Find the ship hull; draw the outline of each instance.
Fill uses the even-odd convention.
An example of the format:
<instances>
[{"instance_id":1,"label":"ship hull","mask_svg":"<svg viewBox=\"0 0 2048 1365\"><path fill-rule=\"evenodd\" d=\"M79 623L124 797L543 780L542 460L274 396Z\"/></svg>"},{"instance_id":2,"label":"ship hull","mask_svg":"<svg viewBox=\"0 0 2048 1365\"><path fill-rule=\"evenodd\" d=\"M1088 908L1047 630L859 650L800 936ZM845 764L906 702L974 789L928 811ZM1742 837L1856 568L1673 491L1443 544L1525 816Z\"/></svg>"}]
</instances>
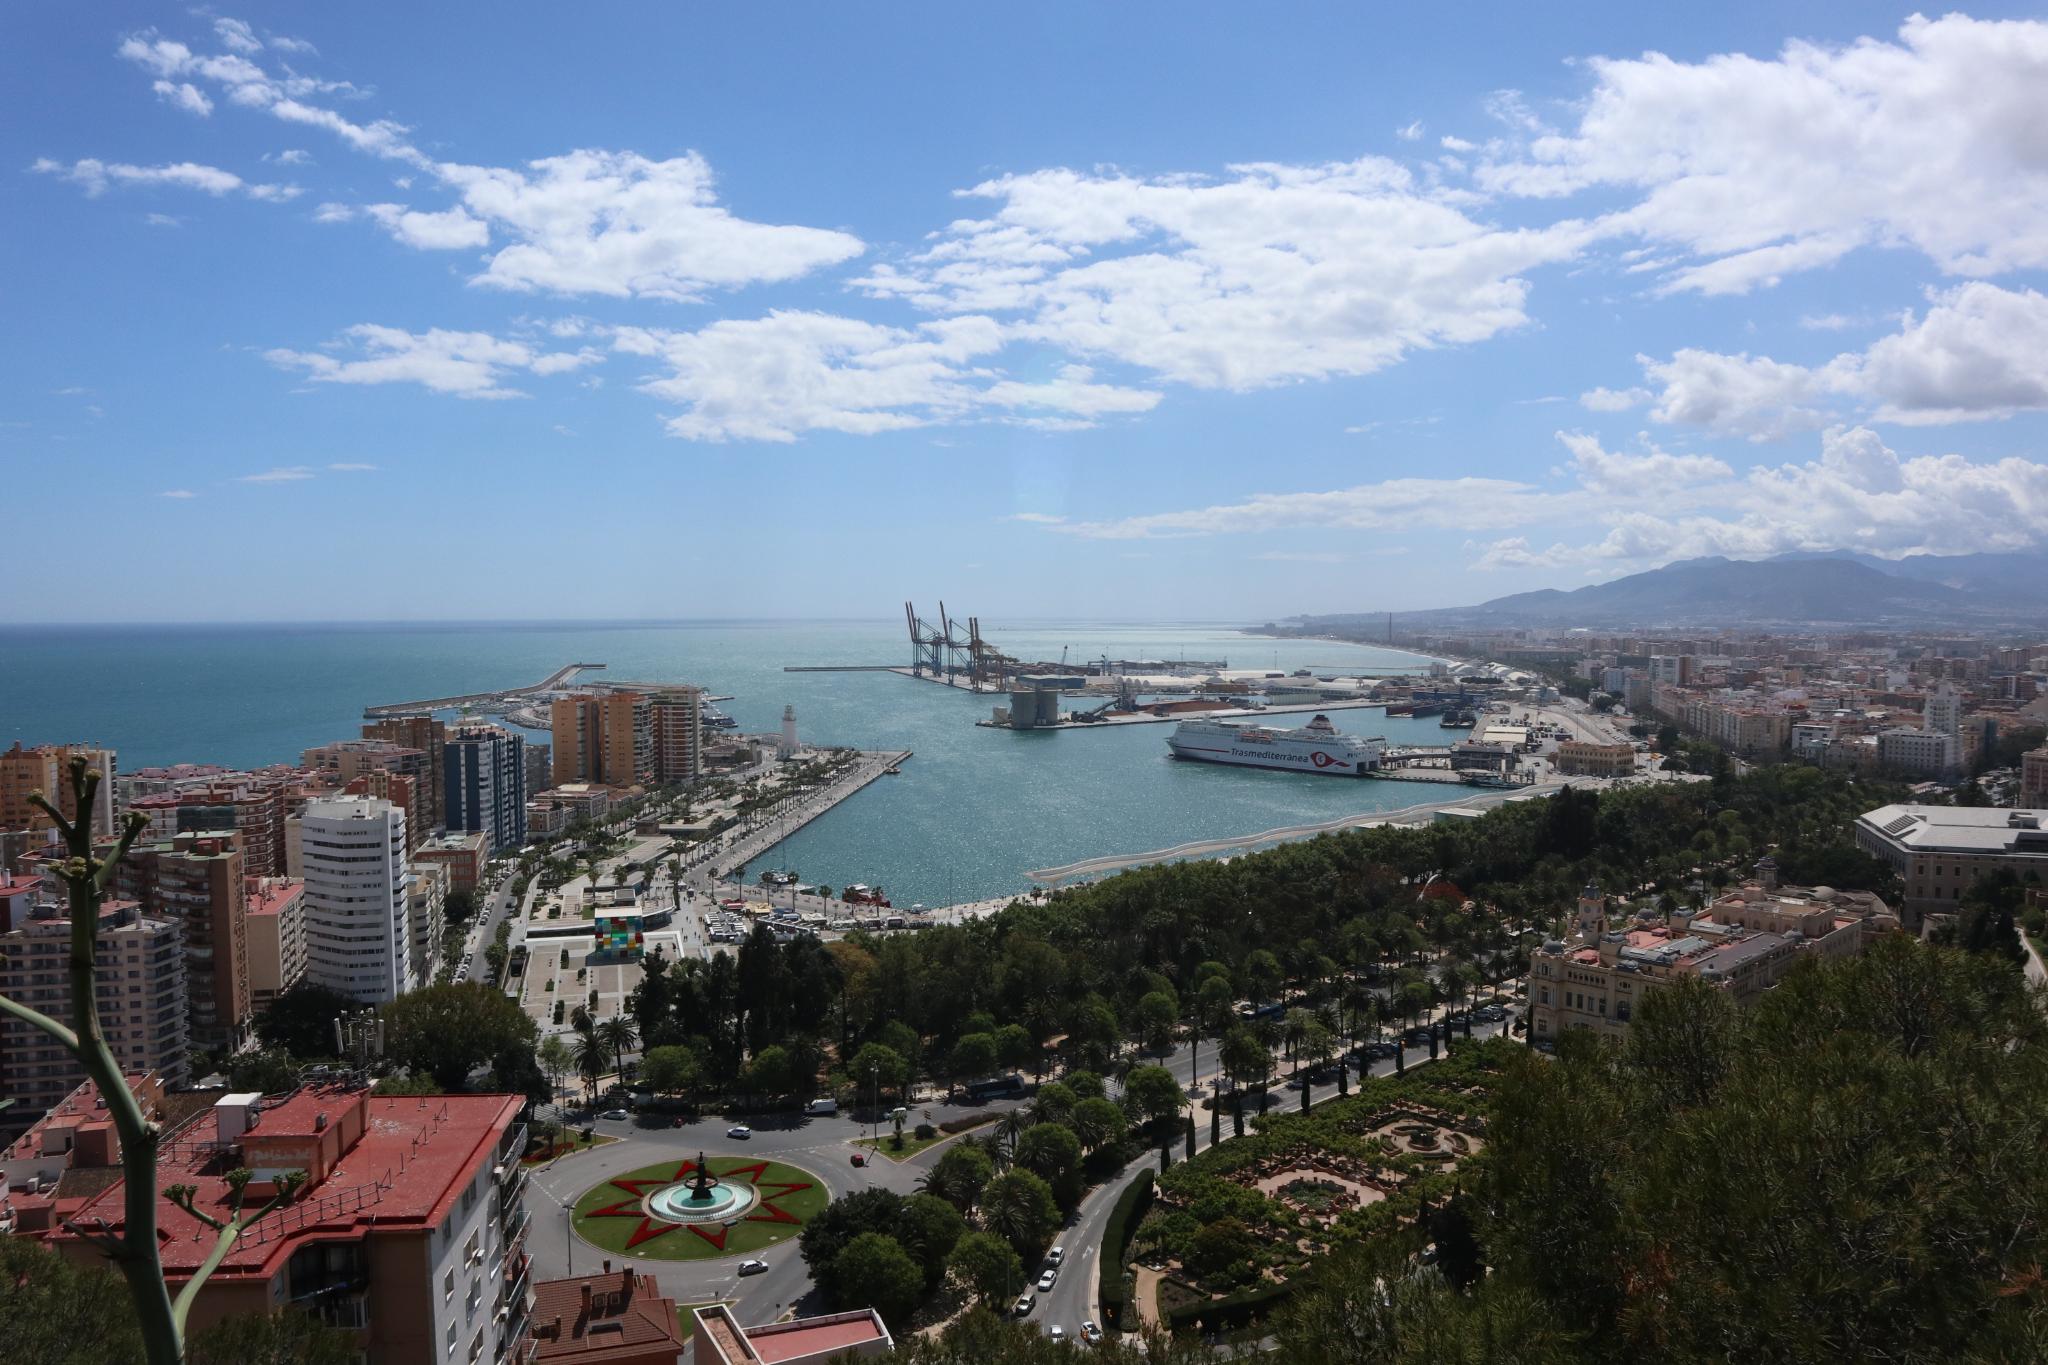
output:
<instances>
[{"instance_id":1,"label":"ship hull","mask_svg":"<svg viewBox=\"0 0 2048 1365\"><path fill-rule=\"evenodd\" d=\"M1298 761L1275 755L1253 757L1236 754L1227 749L1169 742L1170 755L1177 760L1349 778L1367 776L1373 769L1330 755L1324 755L1327 761L1318 765L1312 757L1304 757Z\"/></svg>"}]
</instances>

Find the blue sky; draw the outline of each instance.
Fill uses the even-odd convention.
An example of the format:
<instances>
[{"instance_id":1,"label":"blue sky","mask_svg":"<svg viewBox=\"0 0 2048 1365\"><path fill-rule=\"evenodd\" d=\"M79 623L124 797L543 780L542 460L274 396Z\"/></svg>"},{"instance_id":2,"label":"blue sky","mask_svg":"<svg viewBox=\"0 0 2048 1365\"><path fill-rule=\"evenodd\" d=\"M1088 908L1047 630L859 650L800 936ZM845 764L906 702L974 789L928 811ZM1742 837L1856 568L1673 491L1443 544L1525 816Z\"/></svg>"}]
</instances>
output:
<instances>
[{"instance_id":1,"label":"blue sky","mask_svg":"<svg viewBox=\"0 0 2048 1365\"><path fill-rule=\"evenodd\" d=\"M2 621L886 616L906 595L968 605L983 616L1212 619L1458 604L1538 586L1576 586L1690 555L1852 547L1886 555L2039 547L2048 536L2048 233L2048 26L2023 9L1926 19L1869 5L1484 7L1136 5L802 7L278 5L251 11L22 3L0 18L0 166L15 177L0 268L0 459L13 512Z\"/></svg>"}]
</instances>

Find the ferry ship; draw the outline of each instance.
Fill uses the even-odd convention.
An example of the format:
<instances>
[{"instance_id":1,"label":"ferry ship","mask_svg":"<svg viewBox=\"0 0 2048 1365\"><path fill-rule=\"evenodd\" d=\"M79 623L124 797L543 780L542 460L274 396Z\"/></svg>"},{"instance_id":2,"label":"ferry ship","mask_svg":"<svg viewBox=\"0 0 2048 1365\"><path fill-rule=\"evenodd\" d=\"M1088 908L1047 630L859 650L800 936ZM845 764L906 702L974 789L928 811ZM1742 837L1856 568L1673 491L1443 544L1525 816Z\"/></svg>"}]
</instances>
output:
<instances>
[{"instance_id":1,"label":"ferry ship","mask_svg":"<svg viewBox=\"0 0 2048 1365\"><path fill-rule=\"evenodd\" d=\"M1363 738L1338 732L1325 715L1317 714L1306 726L1281 731L1264 725L1207 720L1182 721L1166 742L1175 759L1299 771L1349 777L1365 776L1378 768L1387 746L1383 737Z\"/></svg>"}]
</instances>

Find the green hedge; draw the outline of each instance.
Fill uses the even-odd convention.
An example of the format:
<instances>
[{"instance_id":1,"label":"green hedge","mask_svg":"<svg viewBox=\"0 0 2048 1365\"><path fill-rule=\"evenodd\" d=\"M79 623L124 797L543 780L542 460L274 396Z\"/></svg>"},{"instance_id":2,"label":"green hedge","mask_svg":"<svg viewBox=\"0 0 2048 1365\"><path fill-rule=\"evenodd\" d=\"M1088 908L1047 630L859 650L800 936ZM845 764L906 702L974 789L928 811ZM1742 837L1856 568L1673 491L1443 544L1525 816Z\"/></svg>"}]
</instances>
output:
<instances>
[{"instance_id":1,"label":"green hedge","mask_svg":"<svg viewBox=\"0 0 2048 1365\"><path fill-rule=\"evenodd\" d=\"M1124 1286L1126 1261L1132 1237L1151 1204L1154 1191L1154 1173L1148 1168L1135 1177L1120 1193L1105 1228L1099 1270L1099 1300L1107 1328L1122 1330L1122 1316L1127 1300Z\"/></svg>"},{"instance_id":2,"label":"green hedge","mask_svg":"<svg viewBox=\"0 0 2048 1365\"><path fill-rule=\"evenodd\" d=\"M1233 1331L1262 1316L1293 1292L1295 1284L1266 1282L1219 1300L1196 1302L1169 1311L1164 1318L1170 1330L1178 1331L1194 1327L1199 1322L1206 1331Z\"/></svg>"},{"instance_id":3,"label":"green hedge","mask_svg":"<svg viewBox=\"0 0 2048 1365\"><path fill-rule=\"evenodd\" d=\"M953 1135L995 1120L1002 1117L1002 1111L986 1111L947 1120L938 1125L939 1130L949 1135Z\"/></svg>"}]
</instances>

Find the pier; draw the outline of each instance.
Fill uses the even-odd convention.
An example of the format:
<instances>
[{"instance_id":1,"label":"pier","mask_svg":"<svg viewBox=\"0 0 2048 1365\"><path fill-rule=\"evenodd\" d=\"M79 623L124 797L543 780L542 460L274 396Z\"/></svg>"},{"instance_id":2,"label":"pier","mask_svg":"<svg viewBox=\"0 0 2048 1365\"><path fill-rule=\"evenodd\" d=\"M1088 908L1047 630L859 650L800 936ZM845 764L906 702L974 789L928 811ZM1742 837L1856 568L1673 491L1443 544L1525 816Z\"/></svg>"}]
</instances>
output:
<instances>
[{"instance_id":1,"label":"pier","mask_svg":"<svg viewBox=\"0 0 2048 1365\"><path fill-rule=\"evenodd\" d=\"M514 688L366 707L363 714L367 720L421 714L473 705L504 702L512 699L559 689L583 671L602 669L607 666L602 663L577 662L566 665L538 683Z\"/></svg>"},{"instance_id":2,"label":"pier","mask_svg":"<svg viewBox=\"0 0 2048 1365\"><path fill-rule=\"evenodd\" d=\"M1258 719L1269 716L1299 714L1315 714L1335 710L1383 708L1386 702L1360 700L1329 700L1312 703L1285 703L1256 708L1234 708L1156 715L1146 711L1127 713L1105 713L1099 719L1088 721L1062 720L1051 724L1023 728L1034 730L1098 730L1128 725L1166 723L1197 719ZM979 727L996 729L1018 728L995 723L992 719L975 722Z\"/></svg>"}]
</instances>

